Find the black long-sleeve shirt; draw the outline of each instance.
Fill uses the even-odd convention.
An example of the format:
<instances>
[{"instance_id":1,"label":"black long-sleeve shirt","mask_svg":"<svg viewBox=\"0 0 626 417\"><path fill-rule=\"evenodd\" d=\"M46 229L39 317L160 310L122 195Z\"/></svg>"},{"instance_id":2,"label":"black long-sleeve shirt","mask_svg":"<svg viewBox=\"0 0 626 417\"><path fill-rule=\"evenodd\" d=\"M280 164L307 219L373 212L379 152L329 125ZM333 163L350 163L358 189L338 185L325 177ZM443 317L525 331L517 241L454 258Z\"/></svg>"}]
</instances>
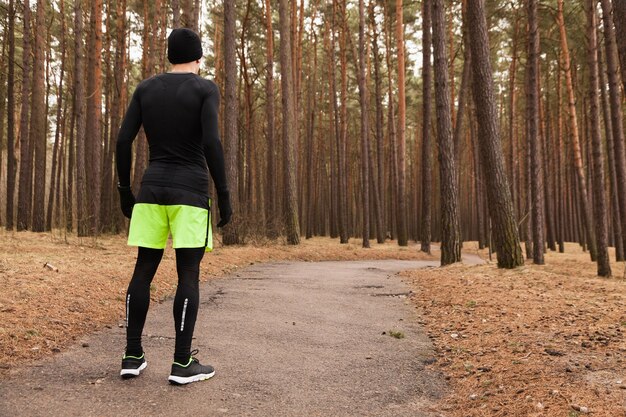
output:
<instances>
[{"instance_id":1,"label":"black long-sleeve shirt","mask_svg":"<svg viewBox=\"0 0 626 417\"><path fill-rule=\"evenodd\" d=\"M132 156L132 144L142 124L149 144L149 163L141 183L187 189L194 192L208 195L208 167L219 195L228 192L225 172L223 151L219 136L218 124L219 90L215 83L192 73L164 73L142 81L135 90L118 134L116 150L116 161L120 185L129 185Z\"/></svg>"}]
</instances>

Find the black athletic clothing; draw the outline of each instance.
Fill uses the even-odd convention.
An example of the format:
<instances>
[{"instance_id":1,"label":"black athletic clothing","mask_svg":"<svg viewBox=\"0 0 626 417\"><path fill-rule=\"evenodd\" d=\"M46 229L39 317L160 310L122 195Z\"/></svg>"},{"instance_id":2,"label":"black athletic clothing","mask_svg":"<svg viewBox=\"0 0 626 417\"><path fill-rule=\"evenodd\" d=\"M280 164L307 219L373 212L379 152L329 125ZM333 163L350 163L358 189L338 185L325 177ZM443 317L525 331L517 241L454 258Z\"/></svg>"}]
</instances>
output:
<instances>
[{"instance_id":1,"label":"black athletic clothing","mask_svg":"<svg viewBox=\"0 0 626 417\"><path fill-rule=\"evenodd\" d=\"M187 363L190 357L191 346L199 303L199 266L205 252L203 248L178 248L176 252L176 264L178 276L178 284L173 307L176 335L174 361L181 363ZM127 340L126 355L141 356L143 352L141 337L150 303L150 286L163 254L163 249L154 249L139 247L137 261L134 273L128 288L126 299Z\"/></svg>"},{"instance_id":2,"label":"black athletic clothing","mask_svg":"<svg viewBox=\"0 0 626 417\"><path fill-rule=\"evenodd\" d=\"M143 184L136 198L137 203L164 205L166 206L173 205L182 205L201 208L209 210L209 200L206 195L178 188L170 187L157 186L149 184Z\"/></svg>"},{"instance_id":3,"label":"black athletic clothing","mask_svg":"<svg viewBox=\"0 0 626 417\"><path fill-rule=\"evenodd\" d=\"M178 276L178 284L173 306L173 312L175 324L176 338L174 357L174 361L179 363L184 364L189 360L194 329L198 311L199 303L199 265L205 253L204 248L180 248L176 250L176 265Z\"/></svg>"},{"instance_id":4,"label":"black athletic clothing","mask_svg":"<svg viewBox=\"0 0 626 417\"><path fill-rule=\"evenodd\" d=\"M128 288L126 296L126 314L127 338L126 355L133 356L141 356L143 352L141 341L141 337L150 303L150 285L160 263L164 250L139 247L137 259L133 275Z\"/></svg>"},{"instance_id":5,"label":"black athletic clothing","mask_svg":"<svg viewBox=\"0 0 626 417\"><path fill-rule=\"evenodd\" d=\"M219 89L216 84L192 73L166 73L151 77L138 85L133 95L118 135L116 157L119 181L122 186L129 186L132 157L132 144L142 124L146 135L149 147L149 165L144 174L137 201L167 205L189 205L208 209L208 176L210 171L220 199L228 203L228 191L225 174L223 153L218 128ZM190 350L198 307L199 293L198 286L199 266L205 251L205 247L176 249L178 285L174 303L174 318L176 329L175 361L185 363L189 360ZM127 355L140 356L143 352L141 337L150 301L150 285L163 255L163 249L151 249L139 246L136 266L128 289L126 301L127 321Z\"/></svg>"},{"instance_id":6,"label":"black athletic clothing","mask_svg":"<svg viewBox=\"0 0 626 417\"><path fill-rule=\"evenodd\" d=\"M116 151L116 159L120 185L130 185L130 180L132 143L142 124L149 144L150 163L143 176L142 183L184 189L208 196L208 167L219 195L228 193L224 165L223 149L219 137L218 122L219 90L215 83L192 73L163 73L140 82L133 95L118 135Z\"/></svg>"}]
</instances>

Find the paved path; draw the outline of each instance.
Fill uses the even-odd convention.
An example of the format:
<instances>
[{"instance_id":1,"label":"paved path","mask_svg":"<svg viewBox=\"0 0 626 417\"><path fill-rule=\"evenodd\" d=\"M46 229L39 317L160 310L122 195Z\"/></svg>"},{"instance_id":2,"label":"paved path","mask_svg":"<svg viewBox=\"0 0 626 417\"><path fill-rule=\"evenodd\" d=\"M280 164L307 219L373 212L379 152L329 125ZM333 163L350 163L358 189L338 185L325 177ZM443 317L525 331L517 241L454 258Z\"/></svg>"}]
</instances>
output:
<instances>
[{"instance_id":1,"label":"paved path","mask_svg":"<svg viewBox=\"0 0 626 417\"><path fill-rule=\"evenodd\" d=\"M402 270L438 265L438 262L398 261L360 261L356 262L278 263L254 265L231 276L213 280L201 286L201 305L196 327L194 347L200 349L199 359L215 366L217 375L210 380L183 387L170 386L167 382L173 349L172 300L151 307L143 339L149 367L138 379L122 380L117 376L124 342L123 328L108 329L89 336L61 354L0 381L0 416L86 416L153 415L178 416L435 416L431 406L444 393L445 385L440 376L424 368L435 357L428 339L416 321L415 309L407 298L409 288L394 274ZM388 336L389 330L402 331L406 337L399 339Z\"/></svg>"}]
</instances>

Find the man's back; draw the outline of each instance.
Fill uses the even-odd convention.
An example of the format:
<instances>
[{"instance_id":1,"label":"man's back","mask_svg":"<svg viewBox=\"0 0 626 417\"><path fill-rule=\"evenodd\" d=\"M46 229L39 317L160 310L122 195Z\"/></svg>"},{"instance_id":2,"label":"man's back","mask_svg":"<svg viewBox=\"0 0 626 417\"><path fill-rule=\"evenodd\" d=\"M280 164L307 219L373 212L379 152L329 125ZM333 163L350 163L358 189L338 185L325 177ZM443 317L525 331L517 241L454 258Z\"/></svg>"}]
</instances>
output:
<instances>
[{"instance_id":1,"label":"man's back","mask_svg":"<svg viewBox=\"0 0 626 417\"><path fill-rule=\"evenodd\" d=\"M150 150L150 163L143 177L143 183L189 189L206 195L208 187L207 163L212 168L211 163L217 152L211 152L211 147L219 141L217 121L217 111L219 104L219 90L213 82L192 73L164 73L152 77L141 82L136 88L118 138L118 146L131 143L140 125L144 127Z\"/></svg>"}]
</instances>

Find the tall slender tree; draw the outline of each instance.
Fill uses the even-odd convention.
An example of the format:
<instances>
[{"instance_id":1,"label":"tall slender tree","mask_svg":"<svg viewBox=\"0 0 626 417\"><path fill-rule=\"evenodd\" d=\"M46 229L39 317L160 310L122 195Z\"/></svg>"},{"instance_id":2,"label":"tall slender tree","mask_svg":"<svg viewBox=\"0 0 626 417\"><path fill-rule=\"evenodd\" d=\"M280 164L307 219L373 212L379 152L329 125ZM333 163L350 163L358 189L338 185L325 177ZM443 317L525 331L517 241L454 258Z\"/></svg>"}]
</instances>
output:
<instances>
[{"instance_id":1,"label":"tall slender tree","mask_svg":"<svg viewBox=\"0 0 626 417\"><path fill-rule=\"evenodd\" d=\"M402 0L396 0L396 31L397 53L398 79L398 97L397 146L397 164L398 170L397 193L397 214L398 244L401 246L407 246L408 242L408 233L406 217L406 164L405 160L406 154L406 139L405 135L406 125L405 71L405 49L404 34L403 11L403 4Z\"/></svg>"},{"instance_id":2,"label":"tall slender tree","mask_svg":"<svg viewBox=\"0 0 626 417\"><path fill-rule=\"evenodd\" d=\"M280 52L282 109L283 118L282 127L284 171L285 197L286 204L285 221L287 242L294 245L300 243L297 193L296 188L294 136L293 131L296 121L292 73L290 21L287 0L279 0L279 20L281 45Z\"/></svg>"},{"instance_id":3,"label":"tall slender tree","mask_svg":"<svg viewBox=\"0 0 626 417\"><path fill-rule=\"evenodd\" d=\"M239 144L237 124L238 116L238 104L236 90L236 76L237 72L235 47L236 15L235 2L225 1L224 6L224 70L225 74L224 91L224 144L226 173L230 187L230 199L234 214L233 219L223 230L223 244L236 244L242 241L241 219L237 219L240 203L238 187L238 154Z\"/></svg>"},{"instance_id":4,"label":"tall slender tree","mask_svg":"<svg viewBox=\"0 0 626 417\"><path fill-rule=\"evenodd\" d=\"M569 128L569 132L571 139L575 170L576 176L577 194L582 212L583 225L590 251L592 259L595 260L596 250L596 241L593 223L593 219L591 207L591 201L588 195L587 188L587 180L584 171L582 152L580 142L579 130L572 71L571 61L566 32L563 7L563 0L557 0L557 23L559 27L561 50L568 97Z\"/></svg>"},{"instance_id":5,"label":"tall slender tree","mask_svg":"<svg viewBox=\"0 0 626 417\"><path fill-rule=\"evenodd\" d=\"M3 59L0 65L0 86L2 86L0 89L0 126L4 127L6 114L7 82L7 73L8 61L7 57L8 53L7 49L8 45L8 37L5 33L2 39L2 46L1 55ZM2 183L5 174L4 163L4 154L3 151L0 155L0 183ZM4 142L5 138L4 134L5 132L3 127L0 131L0 148L4 150ZM0 225L4 224L1 209L0 211ZM5 22L5 32L8 24Z\"/></svg>"},{"instance_id":6,"label":"tall slender tree","mask_svg":"<svg viewBox=\"0 0 626 417\"><path fill-rule=\"evenodd\" d=\"M340 186L339 163L340 159L338 155L340 130L339 123L339 106L337 100L337 84L335 76L336 54L335 55L336 41L336 32L335 28L336 16L336 0L333 0L330 10L331 18L326 20L326 27L328 32L330 32L329 49L329 59L330 65L328 66L330 86L330 103L329 110L331 122L331 134L332 142L330 145L331 184L329 188L336 190L336 193L331 193L331 227L331 237L335 239L338 235L342 240L344 226L342 212L342 190Z\"/></svg>"},{"instance_id":7,"label":"tall slender tree","mask_svg":"<svg viewBox=\"0 0 626 417\"><path fill-rule=\"evenodd\" d=\"M335 0L340 17L339 51L340 69L340 117L338 120L338 134L336 143L337 149L338 182L339 182L337 190L339 195L339 221L340 243L348 243L350 231L349 224L348 189L347 154L348 122L348 111L347 93L348 89L347 58L347 27L346 0Z\"/></svg>"},{"instance_id":8,"label":"tall slender tree","mask_svg":"<svg viewBox=\"0 0 626 417\"><path fill-rule=\"evenodd\" d=\"M60 143L62 136L62 128L64 125L64 120L62 120L63 112L63 83L65 72L66 52L65 19L65 4L61 1L59 17L61 21L61 64L59 72L59 82L57 88L57 103L56 120L55 137L52 155L52 166L49 197L46 215L46 230L51 230L55 198L55 192L58 185L56 173L62 159L62 154L60 154Z\"/></svg>"},{"instance_id":9,"label":"tall slender tree","mask_svg":"<svg viewBox=\"0 0 626 417\"><path fill-rule=\"evenodd\" d=\"M432 9L431 0L423 0L422 9L423 16L422 23L422 28L423 44L422 49L423 53L422 62L423 103L422 116L422 149L421 172L421 251L430 253L431 247L432 231L431 233L432 203L431 197L432 191L432 152L431 129L431 99L432 95L431 50L432 45L431 26L431 13Z\"/></svg>"},{"instance_id":10,"label":"tall slender tree","mask_svg":"<svg viewBox=\"0 0 626 417\"><path fill-rule=\"evenodd\" d=\"M372 39L374 80L375 120L375 136L377 164L376 163L377 173L376 175L378 187L378 192L374 192L373 198L377 201L380 206L379 212L381 226L377 237L379 243L383 243L386 237L386 227L384 203L386 201L385 178L384 153L383 118L383 108L382 103L383 93L381 90L381 84L382 78L380 66L380 58L378 38L378 27L375 17L375 10L376 0L370 1L370 23L372 26Z\"/></svg>"},{"instance_id":11,"label":"tall slender tree","mask_svg":"<svg viewBox=\"0 0 626 417\"><path fill-rule=\"evenodd\" d=\"M518 52L519 24L518 12L516 8L515 15L514 32L512 42L512 54L511 63L509 71L509 111L508 132L510 147L510 157L509 164L511 193L514 211L519 215L518 205L519 195L519 191L517 186L519 174L518 150L517 123L517 92L516 87Z\"/></svg>"},{"instance_id":12,"label":"tall slender tree","mask_svg":"<svg viewBox=\"0 0 626 417\"><path fill-rule=\"evenodd\" d=\"M545 244L544 229L543 168L539 127L539 64L540 42L538 28L537 0L528 0L529 50L527 106L528 128L530 147L530 167L532 175L531 181L532 211L533 258L534 264L544 264L544 248Z\"/></svg>"},{"instance_id":13,"label":"tall slender tree","mask_svg":"<svg viewBox=\"0 0 626 417\"><path fill-rule=\"evenodd\" d=\"M365 249L370 247L369 239L370 229L370 214L369 207L370 203L369 152L369 142L368 109L369 105L368 100L368 92L366 80L366 63L365 56L366 52L365 15L365 11L364 0L359 0L359 63L358 78L360 102L361 114L361 161L362 211L362 245Z\"/></svg>"},{"instance_id":14,"label":"tall slender tree","mask_svg":"<svg viewBox=\"0 0 626 417\"><path fill-rule=\"evenodd\" d=\"M125 87L124 81L127 63L127 51L125 39L126 31L126 0L118 0L116 3L115 44L115 56L111 102L110 137L109 138L111 153L115 150L114 144L116 140L127 96L127 90ZM113 204L114 209L112 211L114 219L112 223L115 229L121 229L123 224L124 220L120 212L117 208L117 204ZM117 172L113 168L112 172L113 178L117 178ZM117 203L117 197L113 197ZM113 186L117 181L113 181Z\"/></svg>"},{"instance_id":15,"label":"tall slender tree","mask_svg":"<svg viewBox=\"0 0 626 417\"><path fill-rule=\"evenodd\" d=\"M9 47L7 85L7 173L6 216L5 228L11 231L14 227L14 208L15 186L16 167L15 150L15 95L14 91L15 75L15 7L14 0L9 0L8 20L8 30L7 32Z\"/></svg>"},{"instance_id":16,"label":"tall slender tree","mask_svg":"<svg viewBox=\"0 0 626 417\"><path fill-rule=\"evenodd\" d=\"M606 79L602 57L602 48L598 47L598 55L600 94L601 99L602 115L605 129L607 161L608 163L608 172L610 187L610 210L609 208L611 222L611 226L615 249L616 261L624 261L624 250L622 238L622 229L620 217L620 209L617 184L617 177L615 167L615 157L613 133L610 112L610 105L606 85Z\"/></svg>"},{"instance_id":17,"label":"tall slender tree","mask_svg":"<svg viewBox=\"0 0 626 417\"><path fill-rule=\"evenodd\" d=\"M500 130L498 120L496 99L494 93L488 34L485 13L485 0L477 0L468 2L468 25L471 29L470 34L470 41L472 61L473 89L479 133L478 140L482 165L486 171L483 177L486 182L488 204L499 267L512 268L523 265L524 261L520 243L511 194L506 174L503 151L499 134Z\"/></svg>"},{"instance_id":18,"label":"tall slender tree","mask_svg":"<svg viewBox=\"0 0 626 417\"><path fill-rule=\"evenodd\" d=\"M441 196L441 221L442 225L441 248L441 264L445 265L459 262L461 258L458 195L457 186L457 170L455 158L452 131L449 78L447 60L449 56L447 49L445 27L445 13L443 0L432 0L432 24L434 55L435 93L437 124L437 133L439 149L440 182Z\"/></svg>"},{"instance_id":19,"label":"tall slender tree","mask_svg":"<svg viewBox=\"0 0 626 417\"><path fill-rule=\"evenodd\" d=\"M276 162L276 158L278 146L276 146L274 132L274 119L275 115L274 106L274 36L272 22L272 9L270 0L265 0L266 45L266 84L265 88L266 96L266 117L267 161L267 169L266 173L267 177L267 212L266 217L268 221L267 229L269 237L275 237L277 226L276 217L277 207L277 199Z\"/></svg>"},{"instance_id":20,"label":"tall slender tree","mask_svg":"<svg viewBox=\"0 0 626 417\"><path fill-rule=\"evenodd\" d=\"M610 104L611 125L614 147L615 171L617 179L617 194L619 201L621 229L626 231L626 139L624 131L623 116L622 106L623 106L619 82L619 60L614 27L611 4L609 0L601 0L605 44L609 100ZM626 232L621 237L623 246L626 246Z\"/></svg>"},{"instance_id":21,"label":"tall slender tree","mask_svg":"<svg viewBox=\"0 0 626 417\"><path fill-rule=\"evenodd\" d=\"M102 49L102 0L91 0L89 48L87 71L87 98L86 133L86 161L91 168L86 171L89 189L94 191L89 199L89 235L96 235L99 231L99 222L101 190L102 155L102 139L101 135L102 113L102 79L101 75Z\"/></svg>"},{"instance_id":22,"label":"tall slender tree","mask_svg":"<svg viewBox=\"0 0 626 417\"><path fill-rule=\"evenodd\" d=\"M608 252L608 239L604 168L604 156L600 125L600 114L598 54L596 4L596 0L586 0L587 24L587 46L589 73L590 123L592 149L594 206L594 214L597 243L597 271L599 276L607 277L611 276L611 270Z\"/></svg>"},{"instance_id":23,"label":"tall slender tree","mask_svg":"<svg viewBox=\"0 0 626 417\"><path fill-rule=\"evenodd\" d=\"M17 231L25 230L29 227L32 204L32 197L29 185L32 185L32 162L30 158L29 127L29 120L30 112L29 106L32 84L31 71L32 65L31 50L30 5L29 0L25 0L23 4L23 36L22 59L22 80L21 103L19 135L20 152L19 173L18 203L17 212Z\"/></svg>"},{"instance_id":24,"label":"tall slender tree","mask_svg":"<svg viewBox=\"0 0 626 417\"><path fill-rule=\"evenodd\" d=\"M74 74L74 114L76 130L75 136L76 148L76 186L77 228L79 237L88 235L88 216L86 196L87 192L86 171L86 155L85 150L86 128L86 123L85 112L86 102L84 81L83 34L84 22L83 24L82 0L75 0L74 5Z\"/></svg>"},{"instance_id":25,"label":"tall slender tree","mask_svg":"<svg viewBox=\"0 0 626 417\"><path fill-rule=\"evenodd\" d=\"M458 168L460 166L461 158L461 140L465 133L464 124L464 120L468 99L470 95L470 86L471 66L472 62L471 59L469 35L469 29L466 24L467 19L465 18L467 5L463 0L462 12L463 18L462 30L463 42L464 46L463 53L463 57L464 61L460 87L458 95L458 105L456 115L453 119L454 125L454 134L453 132L454 144L455 160ZM457 188L459 187L458 183L459 179L457 177ZM456 173L459 173L460 167Z\"/></svg>"},{"instance_id":26,"label":"tall slender tree","mask_svg":"<svg viewBox=\"0 0 626 417\"><path fill-rule=\"evenodd\" d=\"M626 0L613 0L612 3L613 7L617 46L619 53L619 58L621 62L621 68L622 82L626 91Z\"/></svg>"}]
</instances>

